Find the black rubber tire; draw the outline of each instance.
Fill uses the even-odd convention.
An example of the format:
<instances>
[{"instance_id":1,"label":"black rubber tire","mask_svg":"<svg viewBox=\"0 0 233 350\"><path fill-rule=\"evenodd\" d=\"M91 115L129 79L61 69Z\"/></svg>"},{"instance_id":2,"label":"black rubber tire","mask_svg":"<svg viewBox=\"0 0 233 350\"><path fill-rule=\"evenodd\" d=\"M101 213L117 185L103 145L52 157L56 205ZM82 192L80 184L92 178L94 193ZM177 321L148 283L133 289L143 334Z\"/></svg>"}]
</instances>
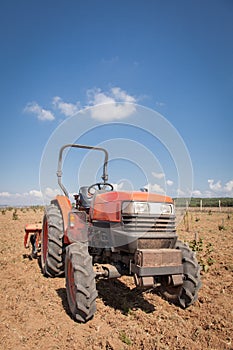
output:
<instances>
[{"instance_id":1,"label":"black rubber tire","mask_svg":"<svg viewBox=\"0 0 233 350\"><path fill-rule=\"evenodd\" d=\"M64 233L63 230L63 220L61 212L58 206L59 205L51 204L47 206L43 221L43 225L41 241L41 266L43 274L48 277L57 277L64 276L64 268L65 252L65 248L63 242Z\"/></svg>"},{"instance_id":2,"label":"black rubber tire","mask_svg":"<svg viewBox=\"0 0 233 350\"><path fill-rule=\"evenodd\" d=\"M197 300L198 296L198 292L201 286L200 270L201 270L197 260L194 252L190 249L188 245L178 240L174 249L178 249L182 251L182 261L184 273L183 274L183 284L176 287L169 285L169 276L163 276L161 283L160 292L165 299L179 306L184 309L191 305Z\"/></svg>"},{"instance_id":3,"label":"black rubber tire","mask_svg":"<svg viewBox=\"0 0 233 350\"><path fill-rule=\"evenodd\" d=\"M70 245L66 248L65 270L66 282L66 288L68 304L72 315L73 319L79 322L84 323L91 319L96 311L96 302L97 294L95 277L96 275L93 269L92 262L92 258L88 252L88 246L84 243L77 242Z\"/></svg>"}]
</instances>

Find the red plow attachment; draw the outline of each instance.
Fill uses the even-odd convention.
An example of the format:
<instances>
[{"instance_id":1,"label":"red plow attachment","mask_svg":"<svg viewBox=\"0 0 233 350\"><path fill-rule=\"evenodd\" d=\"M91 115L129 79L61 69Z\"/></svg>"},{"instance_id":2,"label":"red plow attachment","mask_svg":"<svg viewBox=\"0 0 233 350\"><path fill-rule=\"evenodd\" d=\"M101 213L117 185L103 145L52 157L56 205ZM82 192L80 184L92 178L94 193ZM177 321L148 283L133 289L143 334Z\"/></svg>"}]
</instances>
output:
<instances>
[{"instance_id":1,"label":"red plow attachment","mask_svg":"<svg viewBox=\"0 0 233 350\"><path fill-rule=\"evenodd\" d=\"M29 257L33 258L37 258L37 254L40 249L40 245L42 228L42 224L27 224L25 227L24 243L24 247L27 249L31 246L32 251L30 256Z\"/></svg>"}]
</instances>

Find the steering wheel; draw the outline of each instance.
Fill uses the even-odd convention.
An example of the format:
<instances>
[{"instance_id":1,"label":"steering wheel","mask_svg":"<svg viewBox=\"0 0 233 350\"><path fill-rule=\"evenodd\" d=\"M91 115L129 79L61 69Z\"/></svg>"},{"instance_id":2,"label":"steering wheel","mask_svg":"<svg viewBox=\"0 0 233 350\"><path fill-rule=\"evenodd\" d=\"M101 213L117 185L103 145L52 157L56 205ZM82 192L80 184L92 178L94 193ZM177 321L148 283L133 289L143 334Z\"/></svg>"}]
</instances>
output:
<instances>
[{"instance_id":1,"label":"steering wheel","mask_svg":"<svg viewBox=\"0 0 233 350\"><path fill-rule=\"evenodd\" d=\"M92 185L88 188L88 193L92 195L95 193L92 193L91 189L98 190L105 190L107 186L108 187L111 188L107 191L113 191L113 185L109 183L96 183Z\"/></svg>"}]
</instances>

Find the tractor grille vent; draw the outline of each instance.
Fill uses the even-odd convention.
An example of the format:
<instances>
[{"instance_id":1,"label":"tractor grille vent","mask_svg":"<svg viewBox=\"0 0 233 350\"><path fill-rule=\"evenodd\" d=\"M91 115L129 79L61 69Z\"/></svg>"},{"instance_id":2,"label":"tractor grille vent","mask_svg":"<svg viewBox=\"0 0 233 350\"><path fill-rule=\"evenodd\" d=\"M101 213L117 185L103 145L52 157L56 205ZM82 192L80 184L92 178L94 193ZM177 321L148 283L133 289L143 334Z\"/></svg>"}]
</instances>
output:
<instances>
[{"instance_id":1,"label":"tractor grille vent","mask_svg":"<svg viewBox=\"0 0 233 350\"><path fill-rule=\"evenodd\" d=\"M124 231L131 232L145 232L166 233L175 233L175 217L174 215L170 215L150 216L127 216L125 214L122 218L123 227Z\"/></svg>"}]
</instances>

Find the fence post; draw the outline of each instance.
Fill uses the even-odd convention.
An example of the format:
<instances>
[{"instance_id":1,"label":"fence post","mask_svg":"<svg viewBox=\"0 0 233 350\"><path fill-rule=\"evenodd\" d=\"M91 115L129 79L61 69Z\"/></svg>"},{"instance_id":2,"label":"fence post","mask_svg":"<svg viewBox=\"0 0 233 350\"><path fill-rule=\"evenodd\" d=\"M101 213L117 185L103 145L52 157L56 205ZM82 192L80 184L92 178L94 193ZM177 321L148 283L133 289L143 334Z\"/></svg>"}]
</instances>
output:
<instances>
[{"instance_id":1,"label":"fence post","mask_svg":"<svg viewBox=\"0 0 233 350\"><path fill-rule=\"evenodd\" d=\"M219 210L221 213L221 200L219 200Z\"/></svg>"}]
</instances>

